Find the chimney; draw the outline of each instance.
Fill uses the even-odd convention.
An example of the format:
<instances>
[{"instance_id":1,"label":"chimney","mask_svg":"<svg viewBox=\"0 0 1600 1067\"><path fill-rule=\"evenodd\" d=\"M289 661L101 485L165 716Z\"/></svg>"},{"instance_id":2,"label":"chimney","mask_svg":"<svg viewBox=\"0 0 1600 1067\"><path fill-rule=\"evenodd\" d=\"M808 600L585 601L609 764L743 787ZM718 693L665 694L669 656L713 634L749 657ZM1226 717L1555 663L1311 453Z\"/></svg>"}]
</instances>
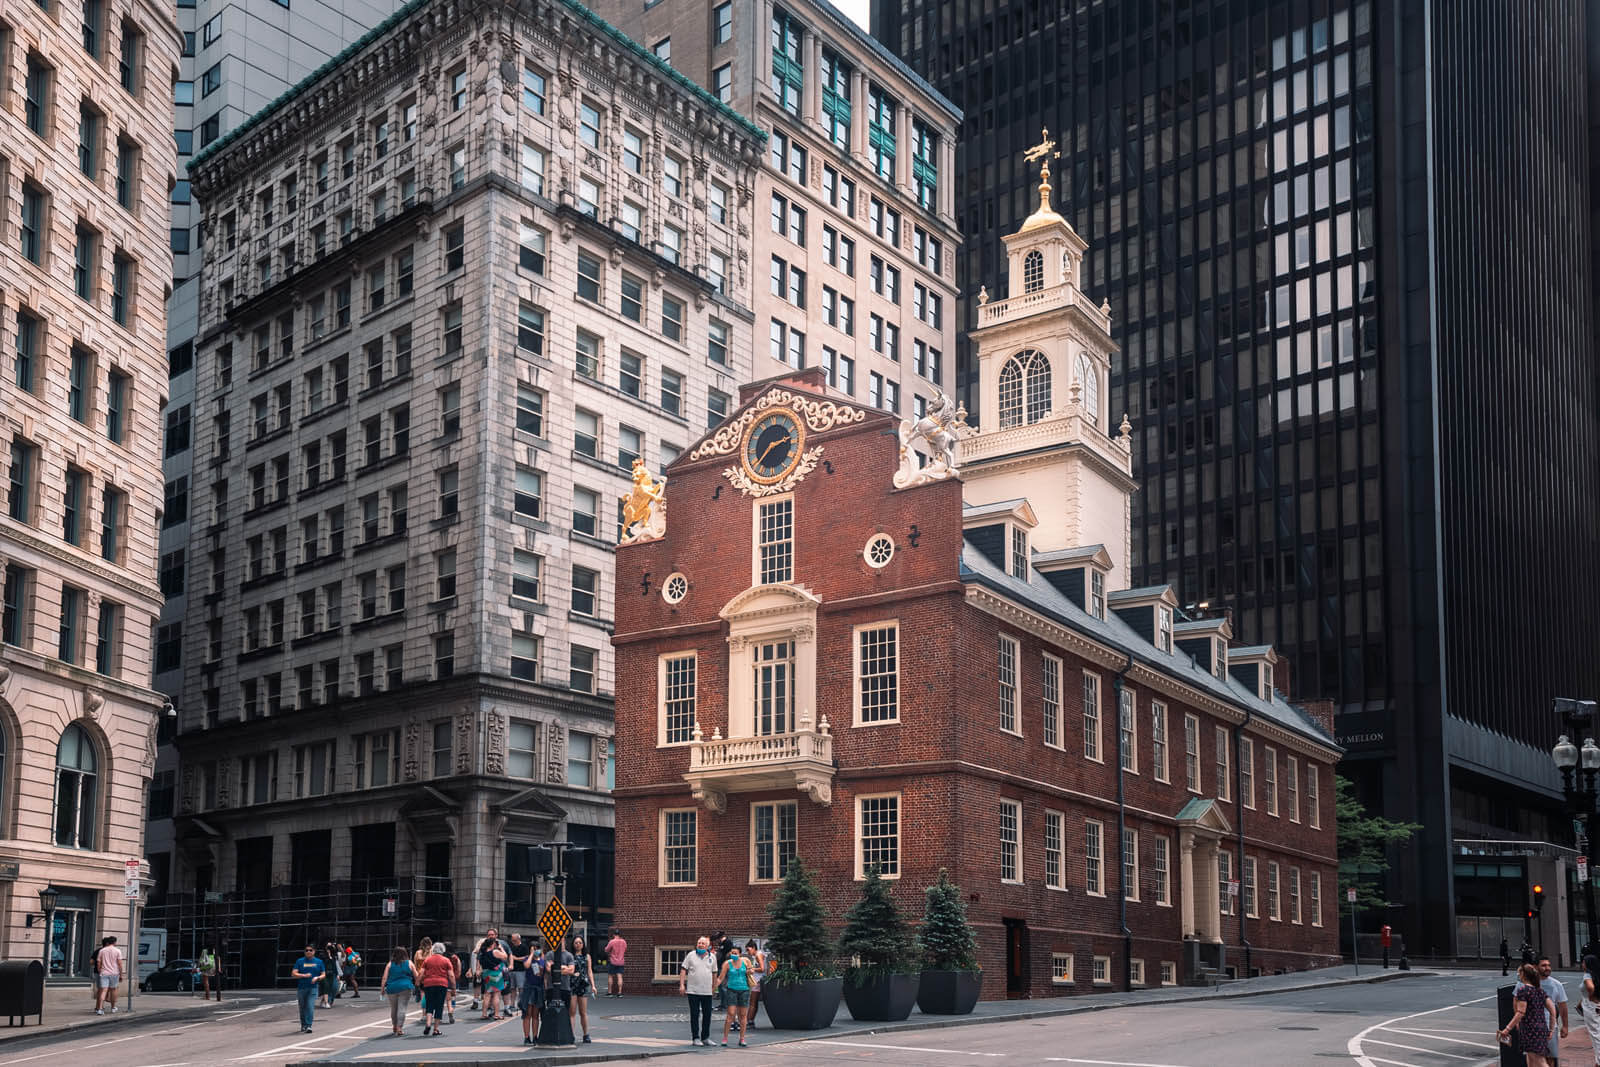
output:
<instances>
[{"instance_id":1,"label":"chimney","mask_svg":"<svg viewBox=\"0 0 1600 1067\"><path fill-rule=\"evenodd\" d=\"M1334 737L1334 702L1330 699L1319 699L1302 703L1298 706L1303 713L1326 732L1329 737Z\"/></svg>"},{"instance_id":2,"label":"chimney","mask_svg":"<svg viewBox=\"0 0 1600 1067\"><path fill-rule=\"evenodd\" d=\"M791 370L772 377L740 386L739 405L747 403L753 398L770 387L781 385L786 385L793 389L822 396L826 396L826 378L824 370L820 365L797 370Z\"/></svg>"}]
</instances>

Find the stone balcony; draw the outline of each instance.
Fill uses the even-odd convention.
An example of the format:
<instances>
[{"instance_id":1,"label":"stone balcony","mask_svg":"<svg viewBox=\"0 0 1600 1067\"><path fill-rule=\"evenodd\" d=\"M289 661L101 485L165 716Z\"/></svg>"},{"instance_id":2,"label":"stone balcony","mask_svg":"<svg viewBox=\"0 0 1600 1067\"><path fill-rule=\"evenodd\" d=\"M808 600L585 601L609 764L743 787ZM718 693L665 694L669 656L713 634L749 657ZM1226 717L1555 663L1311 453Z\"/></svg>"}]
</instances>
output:
<instances>
[{"instance_id":1,"label":"stone balcony","mask_svg":"<svg viewBox=\"0 0 1600 1067\"><path fill-rule=\"evenodd\" d=\"M831 728L825 715L814 730L805 722L794 732L761 736L722 738L718 726L708 740L696 724L690 751L690 771L683 776L690 785L694 799L711 811L725 812L727 793L793 789L805 793L813 802L823 805L831 804L831 783L834 772Z\"/></svg>"},{"instance_id":2,"label":"stone balcony","mask_svg":"<svg viewBox=\"0 0 1600 1067\"><path fill-rule=\"evenodd\" d=\"M1070 306L1076 307L1088 319L1108 335L1110 331L1110 308L1106 303L1096 307L1074 283L1066 282L1029 293L979 304L979 328L995 326L1044 312Z\"/></svg>"}]
</instances>

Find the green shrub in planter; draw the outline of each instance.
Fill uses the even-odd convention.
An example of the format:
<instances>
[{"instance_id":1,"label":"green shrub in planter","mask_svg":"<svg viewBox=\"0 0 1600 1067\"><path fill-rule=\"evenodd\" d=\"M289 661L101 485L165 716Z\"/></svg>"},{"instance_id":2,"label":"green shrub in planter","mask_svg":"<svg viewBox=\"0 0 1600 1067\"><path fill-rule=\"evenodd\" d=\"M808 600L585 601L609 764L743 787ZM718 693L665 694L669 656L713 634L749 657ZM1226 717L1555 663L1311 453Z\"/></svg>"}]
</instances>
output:
<instances>
[{"instance_id":1,"label":"green shrub in planter","mask_svg":"<svg viewBox=\"0 0 1600 1067\"><path fill-rule=\"evenodd\" d=\"M824 912L816 886L799 856L792 860L769 906L765 946L776 962L776 969L763 980L761 1002L774 1029L820 1029L831 1025L836 1015L841 995L842 980L836 974L830 941L823 925Z\"/></svg>"},{"instance_id":2,"label":"green shrub in planter","mask_svg":"<svg viewBox=\"0 0 1600 1067\"><path fill-rule=\"evenodd\" d=\"M976 959L976 939L968 921L960 887L950 880L947 870L941 869L938 883L925 889L925 916L918 937L922 949L924 966L918 1000L919 1009L926 1014L965 1014L973 1011L981 991L981 972Z\"/></svg>"},{"instance_id":3,"label":"green shrub in planter","mask_svg":"<svg viewBox=\"0 0 1600 1067\"><path fill-rule=\"evenodd\" d=\"M846 970L845 1000L855 1020L898 1020L906 1018L915 1002L920 981L921 962L911 932L905 924L889 884L883 880L877 867L870 868L859 899L849 910L840 944L840 954L854 957L855 963Z\"/></svg>"}]
</instances>

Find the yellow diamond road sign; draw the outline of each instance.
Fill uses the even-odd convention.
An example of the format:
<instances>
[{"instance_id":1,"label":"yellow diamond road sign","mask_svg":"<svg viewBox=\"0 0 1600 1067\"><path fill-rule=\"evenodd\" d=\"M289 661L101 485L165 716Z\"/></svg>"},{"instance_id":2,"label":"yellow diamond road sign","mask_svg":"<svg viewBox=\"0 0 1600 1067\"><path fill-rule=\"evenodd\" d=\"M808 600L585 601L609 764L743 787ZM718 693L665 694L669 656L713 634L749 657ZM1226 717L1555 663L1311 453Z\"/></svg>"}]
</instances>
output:
<instances>
[{"instance_id":1,"label":"yellow diamond road sign","mask_svg":"<svg viewBox=\"0 0 1600 1067\"><path fill-rule=\"evenodd\" d=\"M566 910L558 899L552 899L538 922L538 927L549 945L559 945L571 927L571 920Z\"/></svg>"}]
</instances>

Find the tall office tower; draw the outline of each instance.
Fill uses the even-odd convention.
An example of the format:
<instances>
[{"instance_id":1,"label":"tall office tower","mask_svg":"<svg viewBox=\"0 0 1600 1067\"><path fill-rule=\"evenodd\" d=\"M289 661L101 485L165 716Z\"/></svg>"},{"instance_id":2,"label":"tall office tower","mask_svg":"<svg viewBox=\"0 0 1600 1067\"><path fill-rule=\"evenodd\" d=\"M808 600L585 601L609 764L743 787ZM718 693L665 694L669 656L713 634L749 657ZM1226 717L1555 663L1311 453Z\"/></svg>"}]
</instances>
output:
<instances>
[{"instance_id":1,"label":"tall office tower","mask_svg":"<svg viewBox=\"0 0 1600 1067\"><path fill-rule=\"evenodd\" d=\"M318 927L369 945L439 935L454 943L502 921L529 928L549 893L545 843L572 842L564 899L580 920L604 924L609 909L612 551L635 458L657 469L728 411L751 362L751 314L698 266L733 253L752 222L750 175L762 152L761 132L570 0L519 3L413 3L190 163L208 234L201 280L194 443L198 484L188 549L196 596L185 630L175 884L164 919L170 930L214 926L242 983L271 982L298 941ZM608 226L626 194L642 206L636 230Z\"/></svg>"},{"instance_id":2,"label":"tall office tower","mask_svg":"<svg viewBox=\"0 0 1600 1067\"><path fill-rule=\"evenodd\" d=\"M0 195L6 205L0 256L0 321L8 356L0 384L0 457L8 471L0 530L3 607L0 620L0 957L48 960L51 977L87 976L92 953L105 933L131 942L133 906L122 890L143 880L143 794L152 773L157 724L164 700L150 685L152 627L158 608L156 524L164 508L159 453L161 407L166 387L163 301L169 286L171 256L161 238L167 214L161 194L174 180L170 85L180 49L172 10L160 3L8 4L0 14ZM33 923L47 885L56 889L50 948L42 942L47 925Z\"/></svg>"},{"instance_id":3,"label":"tall office tower","mask_svg":"<svg viewBox=\"0 0 1600 1067\"><path fill-rule=\"evenodd\" d=\"M1111 377L1112 411L1135 419L1134 584L1174 583L1184 603L1233 613L1237 629L1272 642L1286 658L1295 697L1334 699L1346 773L1377 809L1426 826L1413 848L1398 850L1390 889L1410 946L1419 951L1479 950L1455 938L1454 916L1523 916L1517 860L1455 872L1451 844L1484 839L1572 840L1549 750L1557 732L1550 698L1600 695L1600 664L1591 647L1600 616L1597 415L1589 197L1584 3L1426 5L1405 0L977 5L879 0L873 21L878 36L967 109L961 147L964 294L1001 273L1002 237L1032 208L1031 176L1015 162L1046 125L1059 143L1062 211L1094 246L1084 287L1110 301L1121 353Z\"/></svg>"},{"instance_id":4,"label":"tall office tower","mask_svg":"<svg viewBox=\"0 0 1600 1067\"><path fill-rule=\"evenodd\" d=\"M960 114L953 105L825 0L733 0L647 5L637 0L596 0L594 9L769 133L768 164L755 174L758 223L749 247L752 303L758 336L766 334L753 368L758 379L810 365L822 365L833 389L899 415L923 415L939 390L954 394L955 252L960 240L954 217L954 141ZM639 208L626 199L620 204L623 226Z\"/></svg>"},{"instance_id":5,"label":"tall office tower","mask_svg":"<svg viewBox=\"0 0 1600 1067\"><path fill-rule=\"evenodd\" d=\"M194 200L187 170L189 159L264 107L387 17L400 0L294 0L179 0L177 15L184 46L174 90L179 176L170 193L173 285L168 307L169 383L162 465L170 494L185 500L193 482L194 342L198 327L197 299L202 251L201 207ZM188 511L168 508L160 534L160 582L165 601L156 630L155 687L176 701L182 688L182 639L189 606ZM170 880L177 756L169 730L162 731L147 817L147 855L156 884L151 897L160 901Z\"/></svg>"}]
</instances>

